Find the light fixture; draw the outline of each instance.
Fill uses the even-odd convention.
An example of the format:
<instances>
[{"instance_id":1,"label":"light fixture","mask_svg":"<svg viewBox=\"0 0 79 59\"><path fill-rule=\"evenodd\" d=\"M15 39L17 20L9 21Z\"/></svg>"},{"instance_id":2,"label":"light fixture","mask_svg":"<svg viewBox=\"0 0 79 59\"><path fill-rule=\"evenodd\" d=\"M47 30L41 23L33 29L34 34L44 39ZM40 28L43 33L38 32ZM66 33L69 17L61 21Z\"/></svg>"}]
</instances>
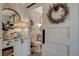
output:
<instances>
[{"instance_id":1,"label":"light fixture","mask_svg":"<svg viewBox=\"0 0 79 59\"><path fill-rule=\"evenodd\" d=\"M27 22L23 21L19 21L21 22L16 22L14 25L14 30L18 32L19 32L25 29L29 29L28 28Z\"/></svg>"},{"instance_id":2,"label":"light fixture","mask_svg":"<svg viewBox=\"0 0 79 59\"><path fill-rule=\"evenodd\" d=\"M43 25L39 23L37 25L39 28Z\"/></svg>"},{"instance_id":3,"label":"light fixture","mask_svg":"<svg viewBox=\"0 0 79 59\"><path fill-rule=\"evenodd\" d=\"M18 22L14 24L14 27L17 28L25 28L25 26L26 26L24 22Z\"/></svg>"}]
</instances>

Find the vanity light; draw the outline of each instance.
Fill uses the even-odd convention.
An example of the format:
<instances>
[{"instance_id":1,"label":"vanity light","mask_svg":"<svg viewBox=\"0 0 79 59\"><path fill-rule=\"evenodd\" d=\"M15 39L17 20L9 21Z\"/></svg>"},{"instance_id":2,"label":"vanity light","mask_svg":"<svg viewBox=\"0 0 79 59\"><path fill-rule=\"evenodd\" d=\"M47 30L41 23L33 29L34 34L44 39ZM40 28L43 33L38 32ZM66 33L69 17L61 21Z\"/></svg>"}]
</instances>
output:
<instances>
[{"instance_id":1,"label":"vanity light","mask_svg":"<svg viewBox=\"0 0 79 59\"><path fill-rule=\"evenodd\" d=\"M15 29L14 30L18 32L22 31L23 30L28 28L26 27L28 27L26 22L25 21L21 21L14 24L14 26Z\"/></svg>"},{"instance_id":2,"label":"vanity light","mask_svg":"<svg viewBox=\"0 0 79 59\"><path fill-rule=\"evenodd\" d=\"M14 24L14 27L17 28L22 28L20 29L26 28L26 23L22 21L20 22L18 22Z\"/></svg>"},{"instance_id":3,"label":"vanity light","mask_svg":"<svg viewBox=\"0 0 79 59\"><path fill-rule=\"evenodd\" d=\"M39 28L43 25L39 23L37 25Z\"/></svg>"}]
</instances>

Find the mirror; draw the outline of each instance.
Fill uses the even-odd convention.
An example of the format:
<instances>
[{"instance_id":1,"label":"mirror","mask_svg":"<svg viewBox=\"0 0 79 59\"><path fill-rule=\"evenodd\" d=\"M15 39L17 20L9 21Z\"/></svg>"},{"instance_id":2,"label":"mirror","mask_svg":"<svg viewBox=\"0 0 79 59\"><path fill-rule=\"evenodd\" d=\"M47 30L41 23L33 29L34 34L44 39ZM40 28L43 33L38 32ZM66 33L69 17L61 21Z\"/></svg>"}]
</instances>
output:
<instances>
[{"instance_id":1,"label":"mirror","mask_svg":"<svg viewBox=\"0 0 79 59\"><path fill-rule=\"evenodd\" d=\"M3 26L2 30L7 31L8 31L8 30L13 28L15 22L17 22L21 21L21 17L20 17L19 13L14 10L10 8L4 8L2 11L2 26Z\"/></svg>"},{"instance_id":2,"label":"mirror","mask_svg":"<svg viewBox=\"0 0 79 59\"><path fill-rule=\"evenodd\" d=\"M12 32L14 28L14 24L21 21L21 18L19 14L16 10L9 8L6 8L2 9L2 13L1 11L2 17L2 26L3 36L3 40L15 39L14 38L16 37L16 33ZM11 37L11 35L12 35L12 36Z\"/></svg>"}]
</instances>

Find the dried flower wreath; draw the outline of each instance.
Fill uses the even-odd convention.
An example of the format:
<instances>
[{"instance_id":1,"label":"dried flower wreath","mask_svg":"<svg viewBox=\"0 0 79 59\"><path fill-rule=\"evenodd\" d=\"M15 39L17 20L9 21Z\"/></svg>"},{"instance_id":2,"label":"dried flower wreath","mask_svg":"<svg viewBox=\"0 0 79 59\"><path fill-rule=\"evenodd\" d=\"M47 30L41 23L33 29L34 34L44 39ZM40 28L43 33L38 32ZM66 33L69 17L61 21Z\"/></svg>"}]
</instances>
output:
<instances>
[{"instance_id":1,"label":"dried flower wreath","mask_svg":"<svg viewBox=\"0 0 79 59\"><path fill-rule=\"evenodd\" d=\"M67 17L69 13L69 11L68 7L66 3L56 3L58 4L53 4L53 8L51 5L50 7L47 14L48 19L50 23L56 24L64 22ZM61 15L61 18L57 19L53 18L53 16L51 16L53 12L57 12L59 10L59 6L61 9L62 7L65 13Z\"/></svg>"}]
</instances>

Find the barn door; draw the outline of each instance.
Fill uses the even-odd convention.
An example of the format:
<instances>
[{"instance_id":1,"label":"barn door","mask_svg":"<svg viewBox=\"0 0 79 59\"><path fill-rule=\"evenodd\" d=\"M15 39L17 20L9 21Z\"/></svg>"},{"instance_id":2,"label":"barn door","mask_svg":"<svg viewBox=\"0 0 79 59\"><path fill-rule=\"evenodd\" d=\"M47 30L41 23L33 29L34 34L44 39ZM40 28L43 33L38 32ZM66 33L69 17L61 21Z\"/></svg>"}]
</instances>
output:
<instances>
[{"instance_id":1,"label":"barn door","mask_svg":"<svg viewBox=\"0 0 79 59\"><path fill-rule=\"evenodd\" d=\"M43 25L44 33L42 34L45 34L45 40L43 41L45 41L42 47L42 55L47 56L67 56L74 55L78 55L78 4L70 4L69 2L68 6L69 10L69 16L68 16L66 20L65 18L65 22L57 24L51 24L48 20L47 15L49 7L50 4L44 4L43 9L44 10L43 13Z\"/></svg>"}]
</instances>

